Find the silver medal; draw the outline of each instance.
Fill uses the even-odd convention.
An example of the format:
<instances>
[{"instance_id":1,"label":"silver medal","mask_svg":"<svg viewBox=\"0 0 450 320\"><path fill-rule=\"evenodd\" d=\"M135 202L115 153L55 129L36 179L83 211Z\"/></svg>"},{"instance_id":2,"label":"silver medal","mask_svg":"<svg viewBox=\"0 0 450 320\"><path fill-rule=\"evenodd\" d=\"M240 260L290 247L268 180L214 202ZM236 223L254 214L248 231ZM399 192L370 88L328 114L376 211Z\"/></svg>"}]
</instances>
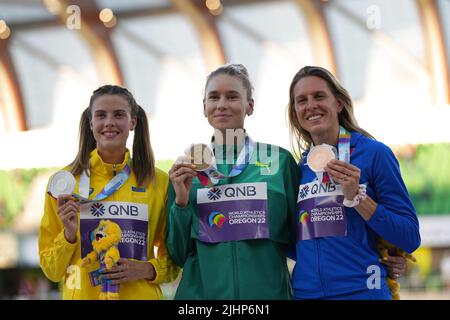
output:
<instances>
[{"instance_id":1,"label":"silver medal","mask_svg":"<svg viewBox=\"0 0 450 320\"><path fill-rule=\"evenodd\" d=\"M76 181L73 175L67 171L64 170L56 172L51 178L48 187L48 191L53 197L57 198L59 195L68 194L70 195L74 193L76 184Z\"/></svg>"}]
</instances>

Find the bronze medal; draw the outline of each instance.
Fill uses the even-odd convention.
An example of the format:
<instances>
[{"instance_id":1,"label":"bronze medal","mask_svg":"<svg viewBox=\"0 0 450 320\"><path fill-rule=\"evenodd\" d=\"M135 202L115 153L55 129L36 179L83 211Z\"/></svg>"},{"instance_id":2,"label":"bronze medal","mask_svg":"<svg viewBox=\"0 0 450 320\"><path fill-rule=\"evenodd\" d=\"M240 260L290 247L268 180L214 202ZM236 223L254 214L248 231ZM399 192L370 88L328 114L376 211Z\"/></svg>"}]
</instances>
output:
<instances>
[{"instance_id":1,"label":"bronze medal","mask_svg":"<svg viewBox=\"0 0 450 320\"><path fill-rule=\"evenodd\" d=\"M196 144L192 144L187 151L187 155L190 159L190 163L196 166L195 171L204 171L210 168L214 163L214 156L212 151L208 145L201 143Z\"/></svg>"},{"instance_id":2,"label":"bronze medal","mask_svg":"<svg viewBox=\"0 0 450 320\"><path fill-rule=\"evenodd\" d=\"M307 163L311 170L315 172L323 172L326 165L329 161L336 158L336 152L333 146L325 144L320 144L322 145L313 146L310 150L307 156Z\"/></svg>"}]
</instances>

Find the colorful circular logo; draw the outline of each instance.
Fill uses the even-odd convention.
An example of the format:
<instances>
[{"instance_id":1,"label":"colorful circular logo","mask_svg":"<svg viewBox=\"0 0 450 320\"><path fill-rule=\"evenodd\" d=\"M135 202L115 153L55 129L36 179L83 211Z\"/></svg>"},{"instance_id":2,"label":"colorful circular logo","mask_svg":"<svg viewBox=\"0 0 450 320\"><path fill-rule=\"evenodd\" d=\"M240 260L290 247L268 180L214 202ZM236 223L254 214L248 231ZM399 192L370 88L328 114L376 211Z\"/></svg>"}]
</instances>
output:
<instances>
[{"instance_id":1,"label":"colorful circular logo","mask_svg":"<svg viewBox=\"0 0 450 320\"><path fill-rule=\"evenodd\" d=\"M300 223L305 224L309 221L309 214L308 212L304 210L300 210L299 215L299 221Z\"/></svg>"},{"instance_id":2,"label":"colorful circular logo","mask_svg":"<svg viewBox=\"0 0 450 320\"><path fill-rule=\"evenodd\" d=\"M209 223L210 227L213 227L213 225L218 226L216 227L221 228L226 220L225 216L221 213L216 211L214 212L212 212L209 216Z\"/></svg>"}]
</instances>

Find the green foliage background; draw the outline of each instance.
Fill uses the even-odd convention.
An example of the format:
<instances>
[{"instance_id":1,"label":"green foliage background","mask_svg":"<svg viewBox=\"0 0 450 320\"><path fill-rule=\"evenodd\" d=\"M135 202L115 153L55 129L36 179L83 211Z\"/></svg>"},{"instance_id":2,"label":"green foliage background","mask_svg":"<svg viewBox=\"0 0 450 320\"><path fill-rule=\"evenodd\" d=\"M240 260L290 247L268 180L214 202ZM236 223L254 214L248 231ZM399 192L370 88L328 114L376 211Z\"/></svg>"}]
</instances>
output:
<instances>
[{"instance_id":1,"label":"green foliage background","mask_svg":"<svg viewBox=\"0 0 450 320\"><path fill-rule=\"evenodd\" d=\"M428 214L450 214L450 144L437 144L417 145L414 156L410 157L399 156L399 159L402 175L409 193L418 213L423 215Z\"/></svg>"}]
</instances>

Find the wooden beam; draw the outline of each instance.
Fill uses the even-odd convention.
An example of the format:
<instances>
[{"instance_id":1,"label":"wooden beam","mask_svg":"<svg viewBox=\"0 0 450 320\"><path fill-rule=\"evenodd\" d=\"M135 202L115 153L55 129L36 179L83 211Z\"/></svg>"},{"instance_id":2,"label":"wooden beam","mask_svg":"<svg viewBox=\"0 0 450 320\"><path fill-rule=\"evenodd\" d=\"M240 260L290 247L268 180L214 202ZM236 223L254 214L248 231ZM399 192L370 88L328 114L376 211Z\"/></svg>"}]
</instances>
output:
<instances>
[{"instance_id":1,"label":"wooden beam","mask_svg":"<svg viewBox=\"0 0 450 320\"><path fill-rule=\"evenodd\" d=\"M402 45L392 36L387 33L376 28L370 29L368 28L365 20L338 2L329 2L326 4L336 10L362 31L366 32L369 37L373 40L376 45L378 45L390 55L394 57L398 61L399 65L405 68L412 74L419 78L428 77L430 76L430 71L428 65L424 61L413 54Z\"/></svg>"},{"instance_id":2,"label":"wooden beam","mask_svg":"<svg viewBox=\"0 0 450 320\"><path fill-rule=\"evenodd\" d=\"M2 97L2 104L0 104L6 131L23 131L27 130L26 115L20 86L11 55L10 56L9 48L11 36L5 40L0 39L0 94Z\"/></svg>"},{"instance_id":3,"label":"wooden beam","mask_svg":"<svg viewBox=\"0 0 450 320\"><path fill-rule=\"evenodd\" d=\"M313 53L318 65L327 69L335 75L337 75L337 68L334 51L328 27L321 2L316 0L295 0L295 2L303 13L306 20L309 31L311 44L313 49Z\"/></svg>"},{"instance_id":4,"label":"wooden beam","mask_svg":"<svg viewBox=\"0 0 450 320\"><path fill-rule=\"evenodd\" d=\"M111 30L103 25L99 18L100 9L96 6L95 1L87 0L59 0L63 8L59 13L59 17L63 22L65 24L71 13L66 10L70 5L75 5L79 7L81 12L81 27L79 30L83 38L85 39L93 53L94 57L101 81L104 83L123 85L123 80L122 73L120 69L120 65L111 39Z\"/></svg>"},{"instance_id":5,"label":"wooden beam","mask_svg":"<svg viewBox=\"0 0 450 320\"><path fill-rule=\"evenodd\" d=\"M450 104L450 84L449 63L446 57L446 50L444 38L444 33L438 12L436 0L417 0L417 3L422 21L426 46L427 61L432 79L432 88L433 102L440 105L443 104Z\"/></svg>"},{"instance_id":6,"label":"wooden beam","mask_svg":"<svg viewBox=\"0 0 450 320\"><path fill-rule=\"evenodd\" d=\"M225 53L217 27L216 17L209 13L205 5L205 1L199 0L171 0L175 7L183 14L191 20L200 38L203 54L209 70L215 69L227 61Z\"/></svg>"}]
</instances>

